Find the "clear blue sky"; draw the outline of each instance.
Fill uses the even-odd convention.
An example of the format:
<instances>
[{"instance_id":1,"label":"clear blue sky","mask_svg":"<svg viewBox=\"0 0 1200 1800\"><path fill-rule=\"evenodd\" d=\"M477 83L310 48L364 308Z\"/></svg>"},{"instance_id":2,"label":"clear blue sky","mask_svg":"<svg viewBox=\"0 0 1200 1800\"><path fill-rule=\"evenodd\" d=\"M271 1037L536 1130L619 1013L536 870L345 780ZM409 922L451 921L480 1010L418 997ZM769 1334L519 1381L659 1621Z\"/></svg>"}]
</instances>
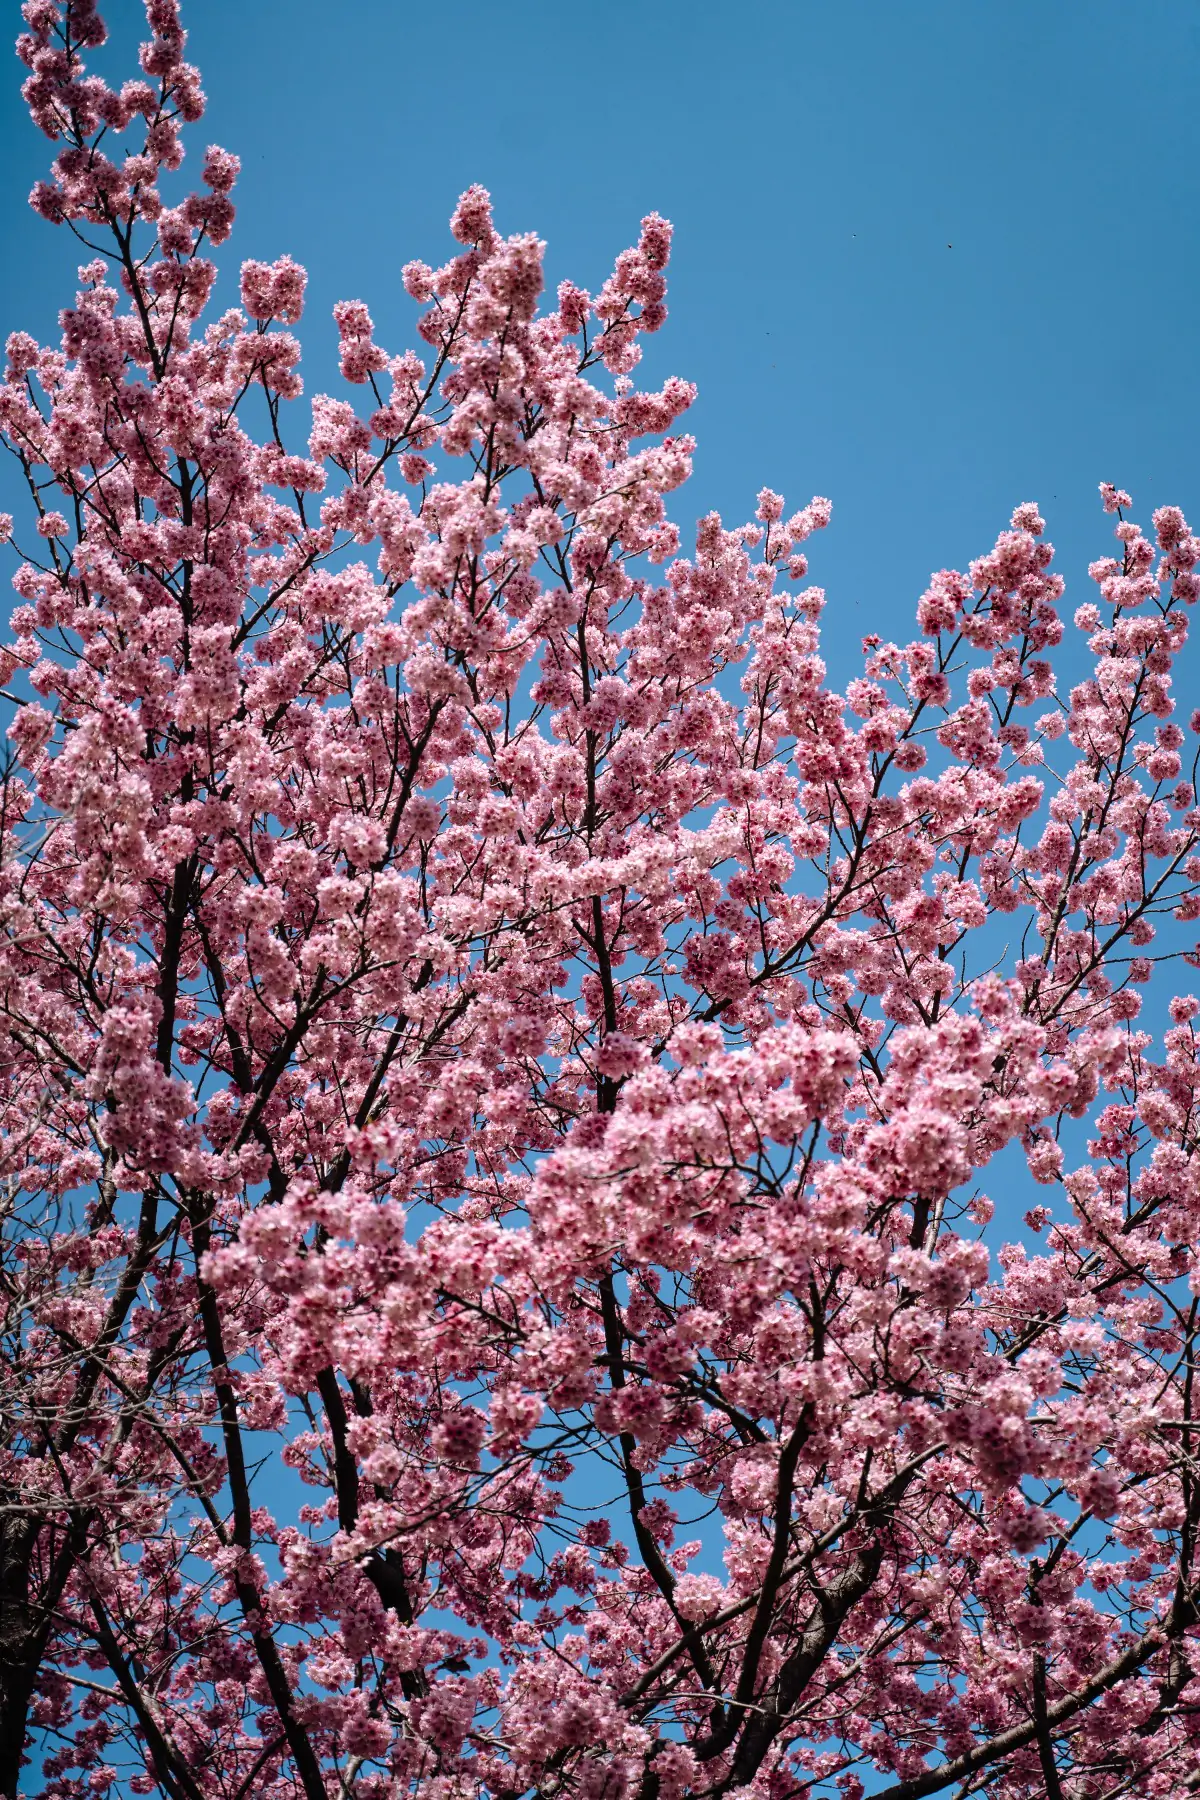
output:
<instances>
[{"instance_id":1,"label":"clear blue sky","mask_svg":"<svg viewBox=\"0 0 1200 1800\"><path fill-rule=\"evenodd\" d=\"M1167 499L1200 516L1195 424L1200 387L1198 248L1200 6L1189 0L611 0L603 7L478 0L185 0L191 54L203 70L211 110L196 134L242 155L238 221L223 263L292 251L313 274L304 332L308 391L334 382L329 307L338 296L367 299L390 349L410 342L413 311L397 279L407 258L443 259L452 200L473 179L492 188L502 230L536 229L549 243L549 272L596 285L644 212L657 207L678 227L668 321L647 368L697 381L698 475L677 501L682 526L713 505L740 521L763 482L801 503L815 490L834 499L834 529L815 546L813 575L830 588L829 661L844 677L862 631L901 632L930 570L984 550L1017 500L1037 499L1082 600L1086 562L1109 547L1095 484L1108 478L1134 491L1138 519ZM47 330L72 291L77 249L23 206L50 149L26 120L14 59L0 93L0 175L6 251L0 276L0 326ZM114 38L133 42L142 11L136 0L107 0Z\"/></svg>"}]
</instances>

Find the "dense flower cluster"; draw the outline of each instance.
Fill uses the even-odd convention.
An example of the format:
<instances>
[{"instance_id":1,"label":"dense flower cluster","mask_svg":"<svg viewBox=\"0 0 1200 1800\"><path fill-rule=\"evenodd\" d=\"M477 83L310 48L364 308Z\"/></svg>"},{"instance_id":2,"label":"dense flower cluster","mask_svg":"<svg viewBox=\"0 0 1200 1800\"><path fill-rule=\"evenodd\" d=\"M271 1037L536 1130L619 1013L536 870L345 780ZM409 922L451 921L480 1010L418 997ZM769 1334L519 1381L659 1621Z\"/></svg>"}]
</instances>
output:
<instances>
[{"instance_id":1,"label":"dense flower cluster","mask_svg":"<svg viewBox=\"0 0 1200 1800\"><path fill-rule=\"evenodd\" d=\"M298 375L305 274L291 259L242 265L240 307L212 315L213 247L230 234L237 158L210 147L194 192L179 187L184 131L205 105L173 0L149 0L140 75L116 90L84 67L105 30L91 0L25 0L26 100L57 156L32 205L90 246L58 346L9 337L0 430L28 482L11 639L0 651L12 746L0 790L0 1788L76 1800L113 1790L183 1800L502 1800L968 1796L1178 1800L1200 1786L1199 1422L1192 1419L1200 1284L1200 1004L1185 996L1141 1020L1156 961L1191 956L1200 903L1197 716L1177 722L1171 677L1199 588L1200 541L1172 506L1139 529L1127 493L1102 489L1117 535L1073 621L1093 673L1063 693L1062 583L1036 507L1022 504L987 556L931 577L911 642L865 641L862 676L830 690L805 548L831 511L763 490L750 524L703 518L685 549L665 501L689 476L688 384L636 387L642 337L663 325L671 227L652 215L596 295L565 282L544 307L540 241L499 235L483 189L461 197L450 261L404 268L422 348L393 353L358 300L335 308L345 397L315 396L306 450L283 427ZM979 1189L989 1185L1042 1184L1023 1230Z\"/></svg>"}]
</instances>

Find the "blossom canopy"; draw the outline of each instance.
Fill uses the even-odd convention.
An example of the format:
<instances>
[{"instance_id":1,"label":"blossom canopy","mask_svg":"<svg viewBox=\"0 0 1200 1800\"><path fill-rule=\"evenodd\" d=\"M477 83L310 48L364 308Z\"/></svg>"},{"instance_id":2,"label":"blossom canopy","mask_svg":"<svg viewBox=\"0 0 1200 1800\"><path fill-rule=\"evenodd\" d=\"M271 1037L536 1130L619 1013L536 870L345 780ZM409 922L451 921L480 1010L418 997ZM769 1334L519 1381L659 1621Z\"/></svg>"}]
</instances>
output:
<instances>
[{"instance_id":1,"label":"blossom canopy","mask_svg":"<svg viewBox=\"0 0 1200 1800\"><path fill-rule=\"evenodd\" d=\"M173 1800L607 1800L1185 1797L1200 1785L1195 1368L1200 1280L1200 1002L1162 984L1200 961L1199 713L1180 723L1172 680L1199 588L1200 541L1172 505L1139 527L1126 492L1100 491L1115 537L1068 629L1044 518L1027 502L971 567L932 574L907 641L865 640L861 676L830 688L808 558L832 508L762 490L749 523L672 522L693 457L687 381L637 386L643 338L664 326L672 228L652 214L595 295L567 281L546 297L539 238L502 235L481 186L458 200L448 261L404 265L419 346L386 349L362 300L334 308L344 390L300 404L305 271L290 258L241 264L239 305L217 309L213 254L233 228L237 157L209 145L190 191L180 165L205 101L174 0L150 0L138 74L114 88L90 68L106 30L91 0L25 0L25 99L56 151L32 206L87 247L57 344L9 336L0 431L28 490L24 516L0 518L18 601L0 664L11 720L0 807L0 1790L79 1800L115 1789ZM1014 1167L1046 1196L1011 1235Z\"/></svg>"}]
</instances>

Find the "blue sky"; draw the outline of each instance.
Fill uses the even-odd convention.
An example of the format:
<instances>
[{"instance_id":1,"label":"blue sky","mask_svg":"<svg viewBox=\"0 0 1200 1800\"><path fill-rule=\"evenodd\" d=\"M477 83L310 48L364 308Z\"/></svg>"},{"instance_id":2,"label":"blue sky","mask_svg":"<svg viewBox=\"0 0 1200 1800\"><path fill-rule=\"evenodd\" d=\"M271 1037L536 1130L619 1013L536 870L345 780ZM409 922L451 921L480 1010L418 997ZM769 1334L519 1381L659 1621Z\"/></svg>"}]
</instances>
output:
<instances>
[{"instance_id":1,"label":"blue sky","mask_svg":"<svg viewBox=\"0 0 1200 1800\"><path fill-rule=\"evenodd\" d=\"M184 12L211 102L197 148L214 138L243 157L238 222L223 265L291 251L313 274L304 333L308 392L335 381L329 308L336 297L366 298L390 349L412 341L413 308L398 284L408 258L443 259L453 198L472 179L491 187L502 230L536 230L549 242L548 271L596 286L646 210L660 209L678 226L668 326L653 344L647 374L679 373L699 383L697 476L676 502L681 526L714 505L735 523L767 482L798 503L819 491L834 500L834 528L814 545L813 574L831 593L826 628L833 675L849 674L863 631L900 635L930 570L984 551L1018 500L1038 500L1080 601L1087 561L1109 548L1095 485L1108 478L1133 490L1138 518L1169 499L1200 515L1194 428L1200 376L1196 294L1200 121L1194 94L1200 12L1191 0L920 0L611 0L605 9L476 1L193 0ZM5 222L0 324L46 331L73 290L77 249L23 206L50 150L23 114L15 60L0 92L0 204ZM108 0L113 39L133 45L142 15L137 0Z\"/></svg>"}]
</instances>

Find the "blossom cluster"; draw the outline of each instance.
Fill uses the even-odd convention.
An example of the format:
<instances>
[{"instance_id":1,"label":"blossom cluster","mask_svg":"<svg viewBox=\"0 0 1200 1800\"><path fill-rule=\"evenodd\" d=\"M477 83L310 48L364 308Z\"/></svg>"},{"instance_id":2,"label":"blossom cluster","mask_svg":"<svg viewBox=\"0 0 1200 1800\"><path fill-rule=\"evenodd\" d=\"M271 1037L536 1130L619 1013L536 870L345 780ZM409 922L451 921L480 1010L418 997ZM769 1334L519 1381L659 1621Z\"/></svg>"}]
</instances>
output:
<instances>
[{"instance_id":1,"label":"blossom cluster","mask_svg":"<svg viewBox=\"0 0 1200 1800\"><path fill-rule=\"evenodd\" d=\"M32 206L91 246L55 344L9 336L0 425L29 490L13 539L17 604L0 669L12 716L0 801L0 1789L82 1800L115 1787L174 1800L494 1800L859 1799L1185 1796L1200 1782L1200 1500L1191 1417L1200 1297L1200 1002L1154 980L1200 962L1199 730L1171 685L1200 587L1200 539L1170 505L1140 528L1128 493L1102 487L1114 544L1070 618L1039 508L1020 504L988 553L929 579L908 641L864 640L861 675L830 687L809 560L832 508L763 490L744 524L706 515L686 538L668 510L690 473L689 382L636 385L645 338L664 326L672 228L652 214L598 291L544 290L542 242L501 233L481 187L458 200L447 261L404 266L418 347L389 349L359 299L335 307L342 390L298 406L305 272L290 258L241 265L240 305L215 315L213 256L232 230L237 158L213 145L183 193L184 140L205 109L175 0L148 0L139 75L115 89L88 68L106 33L92 0L25 0L26 102L56 153Z\"/></svg>"}]
</instances>

